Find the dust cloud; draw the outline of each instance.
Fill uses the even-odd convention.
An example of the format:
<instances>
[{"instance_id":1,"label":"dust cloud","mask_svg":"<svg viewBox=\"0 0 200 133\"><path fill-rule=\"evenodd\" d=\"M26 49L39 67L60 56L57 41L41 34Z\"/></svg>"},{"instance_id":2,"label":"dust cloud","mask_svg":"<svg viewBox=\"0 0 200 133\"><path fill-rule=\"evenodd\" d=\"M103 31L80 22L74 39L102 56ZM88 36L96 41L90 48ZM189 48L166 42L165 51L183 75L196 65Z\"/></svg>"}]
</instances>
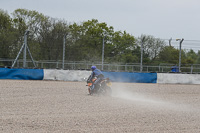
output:
<instances>
[{"instance_id":1,"label":"dust cloud","mask_svg":"<svg viewBox=\"0 0 200 133\"><path fill-rule=\"evenodd\" d=\"M171 97L166 97L163 93L159 94L159 92L156 96L154 93L156 92L145 92L145 90L146 89L142 88L143 91L140 91L140 88L133 88L137 86L137 85L132 87L126 84L120 83L122 84L119 84L112 86L112 96L113 98L117 98L128 101L126 102L128 103L138 105L140 105L147 108L156 109L179 111L191 111L191 106L185 103L177 103L174 101L169 98ZM196 109L192 109L193 111ZM151 90L151 87L150 88ZM162 98L163 97L165 98Z\"/></svg>"}]
</instances>

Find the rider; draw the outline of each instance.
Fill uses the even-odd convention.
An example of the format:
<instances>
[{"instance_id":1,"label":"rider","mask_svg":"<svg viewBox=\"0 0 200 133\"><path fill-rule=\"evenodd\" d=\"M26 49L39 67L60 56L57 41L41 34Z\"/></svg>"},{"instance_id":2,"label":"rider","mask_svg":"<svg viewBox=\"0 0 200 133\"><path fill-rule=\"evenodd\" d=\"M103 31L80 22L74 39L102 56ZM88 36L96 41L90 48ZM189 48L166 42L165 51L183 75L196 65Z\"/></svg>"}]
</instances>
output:
<instances>
[{"instance_id":1,"label":"rider","mask_svg":"<svg viewBox=\"0 0 200 133\"><path fill-rule=\"evenodd\" d=\"M95 90L94 89L98 83L102 80L103 80L104 76L102 72L98 69L97 70L96 66L92 66L91 68L92 72L90 76L89 81L91 81L95 76L97 79L93 84L91 88L91 90Z\"/></svg>"}]
</instances>

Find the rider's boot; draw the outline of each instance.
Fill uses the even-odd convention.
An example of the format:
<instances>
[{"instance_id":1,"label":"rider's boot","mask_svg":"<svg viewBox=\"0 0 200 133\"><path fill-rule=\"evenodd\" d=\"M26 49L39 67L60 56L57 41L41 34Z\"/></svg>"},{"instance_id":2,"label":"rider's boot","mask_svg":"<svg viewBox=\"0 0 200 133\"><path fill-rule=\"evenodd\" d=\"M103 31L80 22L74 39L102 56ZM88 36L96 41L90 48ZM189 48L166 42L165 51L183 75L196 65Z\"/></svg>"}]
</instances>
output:
<instances>
[{"instance_id":1,"label":"rider's boot","mask_svg":"<svg viewBox=\"0 0 200 133\"><path fill-rule=\"evenodd\" d=\"M94 84L90 87L92 88L88 88L90 96L91 95L94 93L95 89L95 85Z\"/></svg>"},{"instance_id":2,"label":"rider's boot","mask_svg":"<svg viewBox=\"0 0 200 133\"><path fill-rule=\"evenodd\" d=\"M89 95L92 95L91 89L89 87L88 89Z\"/></svg>"}]
</instances>

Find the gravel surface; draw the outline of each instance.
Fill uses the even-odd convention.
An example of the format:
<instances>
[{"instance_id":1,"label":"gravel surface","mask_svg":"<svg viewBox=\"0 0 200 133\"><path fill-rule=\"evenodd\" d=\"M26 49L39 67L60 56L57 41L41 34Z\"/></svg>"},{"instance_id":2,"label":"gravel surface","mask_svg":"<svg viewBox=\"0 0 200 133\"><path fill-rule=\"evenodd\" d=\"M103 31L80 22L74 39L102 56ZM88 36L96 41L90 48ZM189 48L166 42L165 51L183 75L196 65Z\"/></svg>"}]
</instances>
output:
<instances>
[{"instance_id":1,"label":"gravel surface","mask_svg":"<svg viewBox=\"0 0 200 133\"><path fill-rule=\"evenodd\" d=\"M112 87L113 93L111 97L100 96L96 95L90 96L87 91L86 82L80 82L48 81L9 80L0 80L0 133L195 133L200 132L200 85L187 85L153 84L127 83L113 83Z\"/></svg>"}]
</instances>

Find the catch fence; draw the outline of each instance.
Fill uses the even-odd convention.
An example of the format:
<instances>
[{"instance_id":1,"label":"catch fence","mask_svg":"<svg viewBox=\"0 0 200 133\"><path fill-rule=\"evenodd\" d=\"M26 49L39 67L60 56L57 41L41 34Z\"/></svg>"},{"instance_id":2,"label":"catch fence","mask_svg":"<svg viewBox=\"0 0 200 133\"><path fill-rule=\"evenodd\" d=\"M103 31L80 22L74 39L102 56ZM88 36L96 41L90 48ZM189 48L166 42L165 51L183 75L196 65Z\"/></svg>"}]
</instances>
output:
<instances>
[{"instance_id":1,"label":"catch fence","mask_svg":"<svg viewBox=\"0 0 200 133\"><path fill-rule=\"evenodd\" d=\"M79 61L65 61L63 67L63 61L55 61L44 60L40 61L35 61L36 67L36 68L41 69L63 69L64 67L64 70L90 70L90 68L92 65L96 65L99 69L106 71L123 72L151 72L163 73L172 72L172 70L173 64L161 64L157 65L145 64L142 65L142 71L141 70L141 68L140 63L131 64L129 63L124 64L122 63L108 63L104 62L103 67L101 62L97 62ZM199 74L200 72L200 64L182 64L181 69L181 73L195 73ZM14 63L14 59L0 59L0 67L4 67L11 68L12 64ZM23 68L23 60L17 60L16 64L15 64L14 68ZM26 63L27 68L35 68L31 60L27 60Z\"/></svg>"}]
</instances>

